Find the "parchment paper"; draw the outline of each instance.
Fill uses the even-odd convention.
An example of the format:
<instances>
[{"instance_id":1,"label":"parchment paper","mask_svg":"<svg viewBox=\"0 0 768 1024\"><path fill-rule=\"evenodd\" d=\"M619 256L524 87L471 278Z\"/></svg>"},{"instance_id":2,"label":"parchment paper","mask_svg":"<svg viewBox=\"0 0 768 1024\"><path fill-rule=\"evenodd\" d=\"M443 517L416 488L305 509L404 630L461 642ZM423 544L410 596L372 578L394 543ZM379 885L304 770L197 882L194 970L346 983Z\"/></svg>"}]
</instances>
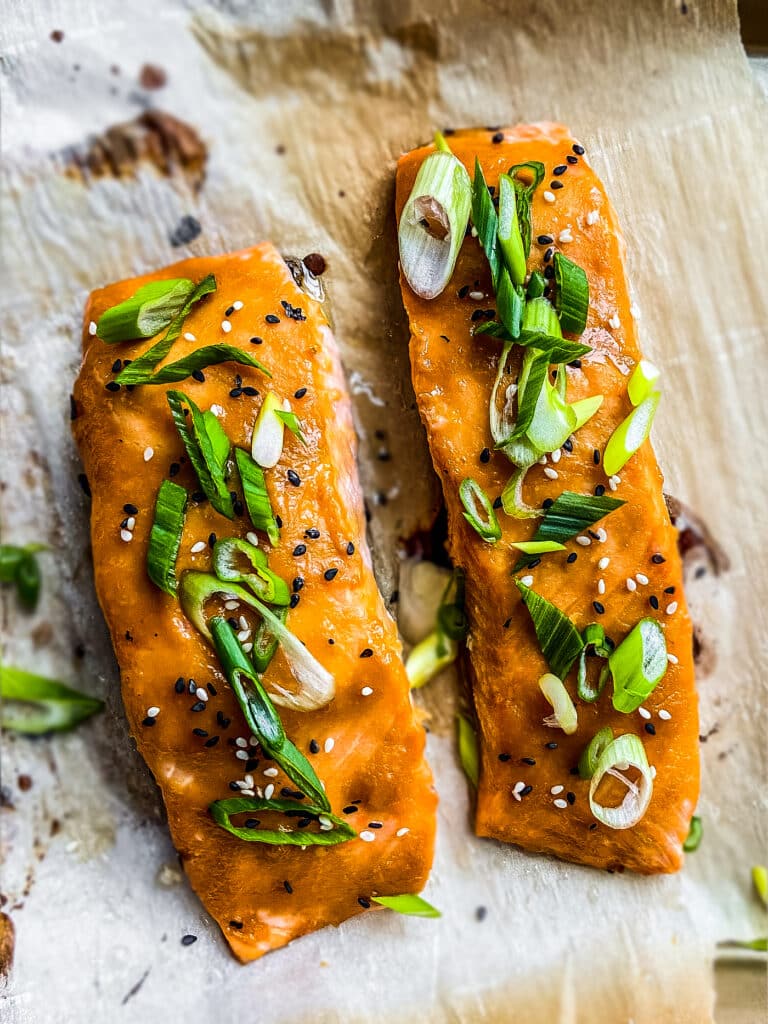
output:
<instances>
[{"instance_id":1,"label":"parchment paper","mask_svg":"<svg viewBox=\"0 0 768 1024\"><path fill-rule=\"evenodd\" d=\"M739 45L734 3L577 1L555 4L477 0L181 3L140 0L45 0L24 6L5 0L0 6L3 82L2 527L6 541L49 539L43 600L36 616L22 616L4 592L5 658L106 696L108 712L71 735L40 743L4 736L3 891L16 934L16 960L0 1006L8 1024L80 1024L110 1013L123 1021L336 1021L703 1022L712 1019L711 964L716 940L765 934L765 921L749 891L748 868L765 857L764 669L766 658L764 374L767 313L764 281L766 113ZM581 138L622 216L646 353L663 366L666 389L654 436L669 489L700 511L729 553L731 570L693 582L688 595L709 660L700 676L705 840L679 877L652 879L605 875L474 838L450 728L454 683L445 677L424 693L432 718L428 751L441 797L437 859L427 896L444 911L438 923L379 914L310 936L246 969L237 965L177 870L153 784L127 738L114 661L92 590L87 518L68 426L68 394L79 360L79 315L88 289L193 253L226 251L270 236L287 253L320 252L329 264L324 277L353 392L361 437L361 463L379 575L386 596L398 585L397 539L429 523L436 493L408 379L406 331L397 291L392 199L394 159L444 125L489 125L536 119L565 120ZM169 112L195 128L207 148L207 163L159 133L149 148L166 171L88 142L89 136L137 117L147 106ZM195 217L203 230L187 247L169 241L185 214ZM140 69L147 63L163 67L168 81L159 90L140 87ZM104 173L106 151L122 166L122 177ZM92 170L71 169L89 150Z\"/></svg>"}]
</instances>

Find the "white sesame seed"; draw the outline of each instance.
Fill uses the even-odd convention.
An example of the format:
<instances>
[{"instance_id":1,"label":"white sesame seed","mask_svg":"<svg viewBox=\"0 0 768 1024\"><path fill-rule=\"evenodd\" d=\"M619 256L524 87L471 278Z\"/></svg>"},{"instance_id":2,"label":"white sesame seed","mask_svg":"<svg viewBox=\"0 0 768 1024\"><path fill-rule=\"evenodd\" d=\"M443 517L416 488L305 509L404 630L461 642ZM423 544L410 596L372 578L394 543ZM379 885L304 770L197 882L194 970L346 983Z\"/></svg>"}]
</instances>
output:
<instances>
[{"instance_id":1,"label":"white sesame seed","mask_svg":"<svg viewBox=\"0 0 768 1024\"><path fill-rule=\"evenodd\" d=\"M259 742L259 738L252 734L249 739L249 745L253 747L257 746Z\"/></svg>"},{"instance_id":2,"label":"white sesame seed","mask_svg":"<svg viewBox=\"0 0 768 1024\"><path fill-rule=\"evenodd\" d=\"M275 788L273 784L266 785L264 792L264 796L267 800L271 799L272 795L274 794Z\"/></svg>"},{"instance_id":3,"label":"white sesame seed","mask_svg":"<svg viewBox=\"0 0 768 1024\"><path fill-rule=\"evenodd\" d=\"M232 600L225 602L224 607L228 611L237 610L239 606L239 602L235 600Z\"/></svg>"},{"instance_id":4,"label":"white sesame seed","mask_svg":"<svg viewBox=\"0 0 768 1024\"><path fill-rule=\"evenodd\" d=\"M561 243L568 243L573 241L573 237L572 233L570 229L567 229L560 232L558 236L558 241Z\"/></svg>"},{"instance_id":5,"label":"white sesame seed","mask_svg":"<svg viewBox=\"0 0 768 1024\"><path fill-rule=\"evenodd\" d=\"M153 458L154 454L154 450L150 445L144 449L143 458L145 462L149 461Z\"/></svg>"},{"instance_id":6,"label":"white sesame seed","mask_svg":"<svg viewBox=\"0 0 768 1024\"><path fill-rule=\"evenodd\" d=\"M249 787L253 787L254 783L254 779L252 774L245 774L244 777L244 784Z\"/></svg>"},{"instance_id":7,"label":"white sesame seed","mask_svg":"<svg viewBox=\"0 0 768 1024\"><path fill-rule=\"evenodd\" d=\"M135 527L136 523L136 519L133 515L126 520L126 529L133 531Z\"/></svg>"},{"instance_id":8,"label":"white sesame seed","mask_svg":"<svg viewBox=\"0 0 768 1024\"><path fill-rule=\"evenodd\" d=\"M237 780L236 782L235 780L235 785L241 790L248 787L248 783L244 781Z\"/></svg>"},{"instance_id":9,"label":"white sesame seed","mask_svg":"<svg viewBox=\"0 0 768 1024\"><path fill-rule=\"evenodd\" d=\"M221 328L224 333L230 333L232 329L232 324L226 319L221 322Z\"/></svg>"},{"instance_id":10,"label":"white sesame seed","mask_svg":"<svg viewBox=\"0 0 768 1024\"><path fill-rule=\"evenodd\" d=\"M365 697L369 696L373 693L373 689L369 686L364 686L361 690L361 695Z\"/></svg>"},{"instance_id":11,"label":"white sesame seed","mask_svg":"<svg viewBox=\"0 0 768 1024\"><path fill-rule=\"evenodd\" d=\"M542 465L546 465L548 462L548 456L545 454L539 458L538 463L538 464Z\"/></svg>"},{"instance_id":12,"label":"white sesame seed","mask_svg":"<svg viewBox=\"0 0 768 1024\"><path fill-rule=\"evenodd\" d=\"M334 827L331 821L326 815L318 815L318 821L321 831L329 831Z\"/></svg>"},{"instance_id":13,"label":"white sesame seed","mask_svg":"<svg viewBox=\"0 0 768 1024\"><path fill-rule=\"evenodd\" d=\"M335 744L335 740L329 737L325 740L324 747L324 751L329 754L333 749Z\"/></svg>"},{"instance_id":14,"label":"white sesame seed","mask_svg":"<svg viewBox=\"0 0 768 1024\"><path fill-rule=\"evenodd\" d=\"M196 554L201 552L205 550L207 544L203 541L199 541L192 545L190 550L192 554Z\"/></svg>"},{"instance_id":15,"label":"white sesame seed","mask_svg":"<svg viewBox=\"0 0 768 1024\"><path fill-rule=\"evenodd\" d=\"M591 226L597 222L599 218L599 212L596 210L591 210L587 215L586 219L586 223Z\"/></svg>"},{"instance_id":16,"label":"white sesame seed","mask_svg":"<svg viewBox=\"0 0 768 1024\"><path fill-rule=\"evenodd\" d=\"M251 642L246 642L241 646L243 646L243 650L245 653L249 653L252 651L253 647L253 643Z\"/></svg>"},{"instance_id":17,"label":"white sesame seed","mask_svg":"<svg viewBox=\"0 0 768 1024\"><path fill-rule=\"evenodd\" d=\"M618 482L615 477L611 477L608 482L610 490L615 492L618 487Z\"/></svg>"},{"instance_id":18,"label":"white sesame seed","mask_svg":"<svg viewBox=\"0 0 768 1024\"><path fill-rule=\"evenodd\" d=\"M198 687L195 694L200 701L207 702L209 698L208 692L202 687Z\"/></svg>"},{"instance_id":19,"label":"white sesame seed","mask_svg":"<svg viewBox=\"0 0 768 1024\"><path fill-rule=\"evenodd\" d=\"M398 829L396 833L396 837L401 837L409 833L410 829L407 827L403 827L399 829Z\"/></svg>"},{"instance_id":20,"label":"white sesame seed","mask_svg":"<svg viewBox=\"0 0 768 1024\"><path fill-rule=\"evenodd\" d=\"M618 330L621 326L621 322L619 317L616 312L612 317L610 317L608 322L610 327L615 330Z\"/></svg>"},{"instance_id":21,"label":"white sesame seed","mask_svg":"<svg viewBox=\"0 0 768 1024\"><path fill-rule=\"evenodd\" d=\"M222 416L225 411L221 405L217 404L212 404L209 411L214 415L218 417Z\"/></svg>"},{"instance_id":22,"label":"white sesame seed","mask_svg":"<svg viewBox=\"0 0 768 1024\"><path fill-rule=\"evenodd\" d=\"M658 713L660 719L667 721L671 719L672 717L671 713L665 709L661 709Z\"/></svg>"},{"instance_id":23,"label":"white sesame seed","mask_svg":"<svg viewBox=\"0 0 768 1024\"><path fill-rule=\"evenodd\" d=\"M476 228L477 227L472 226L471 231L471 235L474 239L478 237L478 232Z\"/></svg>"},{"instance_id":24,"label":"white sesame seed","mask_svg":"<svg viewBox=\"0 0 768 1024\"><path fill-rule=\"evenodd\" d=\"M557 471L550 467L544 467L544 474L550 479L558 479L559 475Z\"/></svg>"},{"instance_id":25,"label":"white sesame seed","mask_svg":"<svg viewBox=\"0 0 768 1024\"><path fill-rule=\"evenodd\" d=\"M667 658L669 663L676 665L679 663L679 659L673 653L668 653Z\"/></svg>"},{"instance_id":26,"label":"white sesame seed","mask_svg":"<svg viewBox=\"0 0 768 1024\"><path fill-rule=\"evenodd\" d=\"M512 791L512 795L516 800L521 801L521 791L525 788L525 784L522 780L515 783Z\"/></svg>"},{"instance_id":27,"label":"white sesame seed","mask_svg":"<svg viewBox=\"0 0 768 1024\"><path fill-rule=\"evenodd\" d=\"M264 769L263 774L264 776L272 778L277 777L278 773L278 769L274 767L269 767L271 768Z\"/></svg>"},{"instance_id":28,"label":"white sesame seed","mask_svg":"<svg viewBox=\"0 0 768 1024\"><path fill-rule=\"evenodd\" d=\"M193 333L189 332L185 332L183 336L186 340L191 341L197 341L196 337Z\"/></svg>"},{"instance_id":29,"label":"white sesame seed","mask_svg":"<svg viewBox=\"0 0 768 1024\"><path fill-rule=\"evenodd\" d=\"M126 529L121 529L120 532L121 539L125 542L130 542L133 538L132 532Z\"/></svg>"},{"instance_id":30,"label":"white sesame seed","mask_svg":"<svg viewBox=\"0 0 768 1024\"><path fill-rule=\"evenodd\" d=\"M626 586L629 592L634 592L637 588L637 584L633 578L626 578Z\"/></svg>"},{"instance_id":31,"label":"white sesame seed","mask_svg":"<svg viewBox=\"0 0 768 1024\"><path fill-rule=\"evenodd\" d=\"M238 623L241 630L245 630L249 628L248 625L248 621L243 614L239 616Z\"/></svg>"},{"instance_id":32,"label":"white sesame seed","mask_svg":"<svg viewBox=\"0 0 768 1024\"><path fill-rule=\"evenodd\" d=\"M648 585L649 581L648 577L642 573L636 573L635 578L637 582L642 585Z\"/></svg>"},{"instance_id":33,"label":"white sesame seed","mask_svg":"<svg viewBox=\"0 0 768 1024\"><path fill-rule=\"evenodd\" d=\"M372 831L364 830L359 833L359 837L362 841L367 842L373 842L375 839L375 835Z\"/></svg>"},{"instance_id":34,"label":"white sesame seed","mask_svg":"<svg viewBox=\"0 0 768 1024\"><path fill-rule=\"evenodd\" d=\"M675 601L670 603L666 608L666 614L670 615L674 614L678 607L678 602Z\"/></svg>"},{"instance_id":35,"label":"white sesame seed","mask_svg":"<svg viewBox=\"0 0 768 1024\"><path fill-rule=\"evenodd\" d=\"M606 585L604 579L600 578L598 581L597 586L597 590L599 595L604 595L606 591Z\"/></svg>"},{"instance_id":36,"label":"white sesame seed","mask_svg":"<svg viewBox=\"0 0 768 1024\"><path fill-rule=\"evenodd\" d=\"M558 798L553 801L554 806L560 809L565 809L569 806L566 800Z\"/></svg>"},{"instance_id":37,"label":"white sesame seed","mask_svg":"<svg viewBox=\"0 0 768 1024\"><path fill-rule=\"evenodd\" d=\"M243 737L237 737L235 741L237 747L242 748L246 748L248 745L248 741Z\"/></svg>"},{"instance_id":38,"label":"white sesame seed","mask_svg":"<svg viewBox=\"0 0 768 1024\"><path fill-rule=\"evenodd\" d=\"M249 640L251 635L250 629L246 629L238 631L237 636L238 640L241 644Z\"/></svg>"},{"instance_id":39,"label":"white sesame seed","mask_svg":"<svg viewBox=\"0 0 768 1024\"><path fill-rule=\"evenodd\" d=\"M551 461L555 464L559 463L562 456L562 451L559 449L557 449L551 453Z\"/></svg>"},{"instance_id":40,"label":"white sesame seed","mask_svg":"<svg viewBox=\"0 0 768 1024\"><path fill-rule=\"evenodd\" d=\"M651 718L651 712L642 706L638 708L638 712L643 719L648 720Z\"/></svg>"},{"instance_id":41,"label":"white sesame seed","mask_svg":"<svg viewBox=\"0 0 768 1024\"><path fill-rule=\"evenodd\" d=\"M157 706L152 706L147 709L146 715L150 718L154 718L158 716L160 712L160 708Z\"/></svg>"},{"instance_id":42,"label":"white sesame seed","mask_svg":"<svg viewBox=\"0 0 768 1024\"><path fill-rule=\"evenodd\" d=\"M601 570L605 570L610 563L610 558L606 556L599 559L598 568Z\"/></svg>"},{"instance_id":43,"label":"white sesame seed","mask_svg":"<svg viewBox=\"0 0 768 1024\"><path fill-rule=\"evenodd\" d=\"M520 582L525 586L531 587L534 581L534 576L529 574L521 578Z\"/></svg>"},{"instance_id":44,"label":"white sesame seed","mask_svg":"<svg viewBox=\"0 0 768 1024\"><path fill-rule=\"evenodd\" d=\"M554 193L546 189L543 193L543 197L546 202L551 204L555 202L555 197Z\"/></svg>"},{"instance_id":45,"label":"white sesame seed","mask_svg":"<svg viewBox=\"0 0 768 1024\"><path fill-rule=\"evenodd\" d=\"M564 790L564 785L556 785L550 788L550 793L556 796Z\"/></svg>"},{"instance_id":46,"label":"white sesame seed","mask_svg":"<svg viewBox=\"0 0 768 1024\"><path fill-rule=\"evenodd\" d=\"M475 301L479 301L485 299L485 294L481 291L471 291L467 294L469 298Z\"/></svg>"},{"instance_id":47,"label":"white sesame seed","mask_svg":"<svg viewBox=\"0 0 768 1024\"><path fill-rule=\"evenodd\" d=\"M252 788L249 787L241 789L241 795L251 797L255 796L255 792Z\"/></svg>"},{"instance_id":48,"label":"white sesame seed","mask_svg":"<svg viewBox=\"0 0 768 1024\"><path fill-rule=\"evenodd\" d=\"M243 302L240 300L236 300L232 305L233 309L238 311L242 309L243 307Z\"/></svg>"},{"instance_id":49,"label":"white sesame seed","mask_svg":"<svg viewBox=\"0 0 768 1024\"><path fill-rule=\"evenodd\" d=\"M90 321L88 329L89 336L95 336L97 329L97 325L95 321Z\"/></svg>"},{"instance_id":50,"label":"white sesame seed","mask_svg":"<svg viewBox=\"0 0 768 1024\"><path fill-rule=\"evenodd\" d=\"M600 527L596 530L597 538L600 543L604 543L607 541L608 537L607 531L604 528Z\"/></svg>"},{"instance_id":51,"label":"white sesame seed","mask_svg":"<svg viewBox=\"0 0 768 1024\"><path fill-rule=\"evenodd\" d=\"M246 535L246 539L255 546L258 546L259 539L256 533L252 532L248 532Z\"/></svg>"},{"instance_id":52,"label":"white sesame seed","mask_svg":"<svg viewBox=\"0 0 768 1024\"><path fill-rule=\"evenodd\" d=\"M249 755L247 751L243 750L237 750L235 754L236 758L246 761L249 759Z\"/></svg>"},{"instance_id":53,"label":"white sesame seed","mask_svg":"<svg viewBox=\"0 0 768 1024\"><path fill-rule=\"evenodd\" d=\"M587 546L591 545L591 539L584 535L580 535L576 537L576 541L579 545L583 546Z\"/></svg>"}]
</instances>

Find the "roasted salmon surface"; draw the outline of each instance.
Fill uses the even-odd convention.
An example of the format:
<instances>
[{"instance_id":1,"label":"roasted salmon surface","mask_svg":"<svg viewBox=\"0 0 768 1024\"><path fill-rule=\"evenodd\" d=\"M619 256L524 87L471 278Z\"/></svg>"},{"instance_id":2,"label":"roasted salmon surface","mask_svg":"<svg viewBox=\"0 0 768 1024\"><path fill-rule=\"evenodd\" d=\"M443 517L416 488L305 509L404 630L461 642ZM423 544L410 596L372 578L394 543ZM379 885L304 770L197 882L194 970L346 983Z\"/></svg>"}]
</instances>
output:
<instances>
[{"instance_id":1,"label":"roasted salmon surface","mask_svg":"<svg viewBox=\"0 0 768 1024\"><path fill-rule=\"evenodd\" d=\"M433 857L436 799L424 753L424 731L414 719L397 630L377 590L367 544L350 403L336 345L320 304L298 288L286 263L270 243L228 255L190 259L152 274L116 283L92 293L85 309L83 364L74 390L73 429L92 495L91 528L96 588L120 668L123 698L130 730L163 795L172 837L192 885L240 961L250 961L304 934L365 911L372 896L417 893L425 884ZM214 651L186 617L177 598L153 585L147 573L147 551L158 489L166 478L186 488L190 496L175 575L182 580L186 570L211 571L211 546L218 538L254 536L231 463L229 483L235 493L234 519L218 513L204 497L165 399L169 389L181 389L203 411L211 409L233 444L249 451L254 424L268 389L292 403L307 445L286 429L280 462L264 472L271 505L282 526L277 547L258 537L271 571L284 578L293 595L285 624L335 680L335 699L313 711L278 708L286 735L307 758L323 784L332 812L355 831L354 837L334 845L271 845L241 839L215 824L208 809L212 802L248 793L301 804L302 794L256 743ZM114 388L121 360L135 360L155 339L107 344L94 334L100 315L150 282L173 278L201 279L214 274L217 289L194 305L165 364L182 359L204 345L227 343L258 358L272 377L253 367L222 363L177 383ZM300 809L287 817L271 812L249 816L277 830L317 832L318 820L303 820ZM267 691L298 687L281 648L262 676ZM245 642L259 622L250 607L224 609ZM234 823L256 828L245 814Z\"/></svg>"},{"instance_id":2,"label":"roasted salmon surface","mask_svg":"<svg viewBox=\"0 0 768 1024\"><path fill-rule=\"evenodd\" d=\"M495 313L489 265L477 238L468 230L449 286L432 301L417 296L401 274L402 292L411 330L410 352L414 389L447 506L449 556L466 572L467 662L482 757L474 826L478 834L595 867L651 873L679 870L699 787L698 724L692 648L692 628L682 587L682 566L662 491L662 476L649 441L609 480L601 461L608 438L632 409L626 384L641 355L624 269L624 244L614 210L583 149L562 125L544 123L499 130L460 130L447 137L451 150L472 175L477 156L489 188L495 193L501 173L528 161L542 161L546 173L531 202L532 242L527 272L552 267L553 252L560 251L587 273L590 295L587 324L580 341L592 349L567 368L568 401L602 393L603 405L560 449L529 469L523 489L525 503L543 508L563 492L613 496L626 502L586 532L513 573L521 554L510 543L530 540L542 519L509 517L498 507L501 541L487 544L465 519L458 489L465 478L474 478L492 502L500 495L515 468L495 446L489 430L489 404L502 342L472 330ZM594 621L618 644L643 617L658 620L664 631L669 663L663 678L635 712L627 714L613 709L610 682L593 704L576 698L573 669L564 681L578 712L578 729L569 735L542 722L552 710L537 684L548 666L515 580L520 579L566 614L580 631ZM617 735L633 732L642 742L654 780L650 805L635 826L618 829L597 822L590 808L588 779L580 778L576 765L583 750L599 729L608 726ZM397 169L397 215L399 219L419 169L434 147L426 146L403 155ZM620 803L622 790L607 795L605 804Z\"/></svg>"}]
</instances>

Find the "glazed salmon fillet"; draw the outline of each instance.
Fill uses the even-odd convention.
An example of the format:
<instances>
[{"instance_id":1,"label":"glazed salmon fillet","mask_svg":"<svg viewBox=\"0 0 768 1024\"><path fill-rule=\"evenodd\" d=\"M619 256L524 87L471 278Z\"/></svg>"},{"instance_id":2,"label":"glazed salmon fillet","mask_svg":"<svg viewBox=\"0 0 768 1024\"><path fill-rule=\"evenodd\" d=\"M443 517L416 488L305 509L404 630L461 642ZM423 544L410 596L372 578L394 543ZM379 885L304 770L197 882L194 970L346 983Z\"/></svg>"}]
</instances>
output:
<instances>
[{"instance_id":1,"label":"glazed salmon fillet","mask_svg":"<svg viewBox=\"0 0 768 1024\"><path fill-rule=\"evenodd\" d=\"M84 358L74 392L74 433L92 495L91 526L96 588L120 668L123 699L131 733L162 792L172 837L189 880L240 961L250 961L304 934L364 912L373 896L419 892L426 882L433 855L436 799L424 753L424 732L414 719L396 626L384 606L373 575L355 459L356 445L349 400L336 345L320 304L299 288L273 245L263 244L231 255L191 259L146 276L113 284L91 294L85 311ZM251 434L267 389L290 401L306 440L305 446L286 429L280 462L264 472L269 496L281 530L276 548L262 542L271 568L294 592L285 624L335 680L335 697L323 707L307 711L279 708L285 733L316 770L333 812L356 832L353 838L335 845L274 845L245 841L216 824L208 810L211 803L245 793L301 800L302 795L257 745L213 649L187 619L177 599L154 585L147 574L147 552L157 493L163 481L171 478L191 494L175 573L182 581L187 570L210 572L211 546L218 537L246 538L253 529L237 496L232 520L222 516L204 498L169 410L166 392L181 387L202 410L212 410L233 444L250 451ZM203 345L225 342L258 358L272 377L253 367L221 362L179 383L116 388L120 360L135 359L152 341L105 344L94 332L101 315L151 282L175 277L198 281L214 274L217 289L192 307L167 363L185 358ZM267 689L295 691L296 684L281 647L262 676ZM296 812L281 829L316 828Z\"/></svg>"},{"instance_id":2,"label":"glazed salmon fillet","mask_svg":"<svg viewBox=\"0 0 768 1024\"><path fill-rule=\"evenodd\" d=\"M563 126L546 123L505 129L457 131L447 138L451 150L472 175L477 156L492 194L509 166L540 160L545 174L531 201L532 244L526 270L545 270L557 249L586 272L590 298L586 327L579 341L592 349L567 368L568 401L603 394L603 405L554 455L531 467L523 483L526 504L545 508L566 491L587 496L608 495L626 502L593 527L520 571L513 541L530 541L542 519L510 517L499 508L500 542L487 544L465 519L458 489L465 478L473 478L495 504L514 470L489 433L489 408L502 342L472 330L493 312L495 298L487 260L477 238L467 231L449 286L434 300L417 296L401 273L402 295L410 323L410 353L414 390L447 506L449 555L466 573L467 667L477 720L481 762L475 821L476 833L583 864L646 874L679 870L699 787L698 724L692 648L692 628L683 592L681 559L662 493L662 475L648 441L609 479L601 459L609 436L632 410L626 382L641 356L624 272L624 245L614 210L583 149ZM571 735L542 722L551 710L537 683L549 667L515 581L520 579L570 618L579 631L595 621L618 643L646 616L663 626L669 663L664 676L639 709L628 714L613 709L608 687L594 703L575 699L574 673L564 681L578 712L578 729ZM587 743L603 727L640 737L653 778L653 792L645 814L632 828L613 828L595 820L589 802L590 780L579 777L577 763ZM397 171L398 221L421 165L435 147L425 146L401 157Z\"/></svg>"}]
</instances>

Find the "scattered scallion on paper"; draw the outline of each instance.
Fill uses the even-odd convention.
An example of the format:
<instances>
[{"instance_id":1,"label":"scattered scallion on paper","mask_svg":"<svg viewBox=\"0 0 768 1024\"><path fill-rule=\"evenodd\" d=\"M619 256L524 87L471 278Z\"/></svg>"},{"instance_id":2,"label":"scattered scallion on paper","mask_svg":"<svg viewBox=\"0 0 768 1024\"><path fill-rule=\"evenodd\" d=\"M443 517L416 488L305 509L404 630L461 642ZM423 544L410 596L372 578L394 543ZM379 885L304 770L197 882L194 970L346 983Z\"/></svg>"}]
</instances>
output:
<instances>
[{"instance_id":1,"label":"scattered scallion on paper","mask_svg":"<svg viewBox=\"0 0 768 1024\"><path fill-rule=\"evenodd\" d=\"M437 611L435 628L410 651L405 663L405 669L412 690L425 685L456 660L459 649L459 642L466 636L467 624L464 608L464 572L456 568L452 574L443 594Z\"/></svg>"},{"instance_id":2,"label":"scattered scallion on paper","mask_svg":"<svg viewBox=\"0 0 768 1024\"><path fill-rule=\"evenodd\" d=\"M49 732L68 730L101 710L104 706L102 701L82 693L58 681L25 671L16 667L0 665L0 695L2 699L0 710L0 724L2 728L29 735L40 735Z\"/></svg>"},{"instance_id":3,"label":"scattered scallion on paper","mask_svg":"<svg viewBox=\"0 0 768 1024\"><path fill-rule=\"evenodd\" d=\"M478 740L474 725L466 715L459 713L456 717L458 750L460 763L465 774L473 786L477 788L479 782L480 766L480 756Z\"/></svg>"},{"instance_id":4,"label":"scattered scallion on paper","mask_svg":"<svg viewBox=\"0 0 768 1024\"><path fill-rule=\"evenodd\" d=\"M41 585L41 573L36 553L46 549L45 544L32 543L22 546L0 544L0 584L14 583L20 604L27 610L34 610L38 602Z\"/></svg>"},{"instance_id":5,"label":"scattered scallion on paper","mask_svg":"<svg viewBox=\"0 0 768 1024\"><path fill-rule=\"evenodd\" d=\"M683 848L684 852L689 853L696 851L699 847L703 837L703 825L701 817L694 815L691 819L688 835L683 844Z\"/></svg>"}]
</instances>

